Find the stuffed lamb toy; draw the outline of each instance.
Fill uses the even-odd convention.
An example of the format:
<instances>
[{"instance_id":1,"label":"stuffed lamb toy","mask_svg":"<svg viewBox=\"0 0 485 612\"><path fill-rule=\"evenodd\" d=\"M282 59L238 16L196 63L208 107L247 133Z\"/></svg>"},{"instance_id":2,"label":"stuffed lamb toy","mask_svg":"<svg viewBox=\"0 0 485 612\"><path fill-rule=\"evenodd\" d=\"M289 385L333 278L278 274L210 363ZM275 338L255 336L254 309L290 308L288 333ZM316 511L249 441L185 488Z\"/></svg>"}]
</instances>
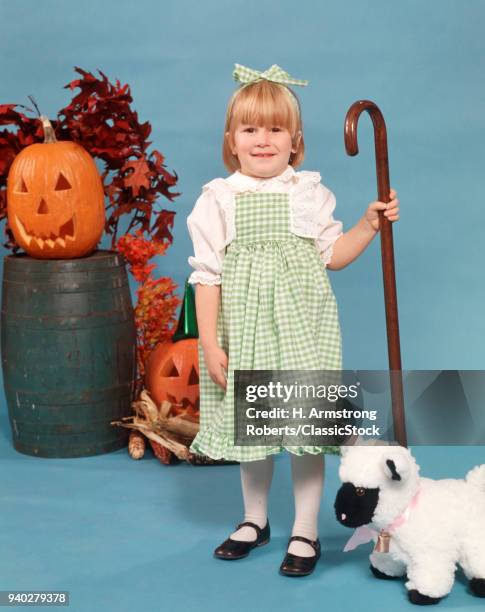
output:
<instances>
[{"instance_id":1,"label":"stuffed lamb toy","mask_svg":"<svg viewBox=\"0 0 485 612\"><path fill-rule=\"evenodd\" d=\"M451 479L435 480L419 477L419 467L408 449L398 446L382 446L361 445L343 448L339 474L342 484L336 496L335 507L337 518L344 526L357 528L344 550L351 550L361 543L373 540L378 542L370 558L372 573L379 578L395 578L407 575L406 585L409 599L413 604L434 604L448 594L453 586L456 564L460 565L469 581L470 590L477 596L485 598L485 465L477 466L469 472L464 480Z\"/></svg>"}]
</instances>

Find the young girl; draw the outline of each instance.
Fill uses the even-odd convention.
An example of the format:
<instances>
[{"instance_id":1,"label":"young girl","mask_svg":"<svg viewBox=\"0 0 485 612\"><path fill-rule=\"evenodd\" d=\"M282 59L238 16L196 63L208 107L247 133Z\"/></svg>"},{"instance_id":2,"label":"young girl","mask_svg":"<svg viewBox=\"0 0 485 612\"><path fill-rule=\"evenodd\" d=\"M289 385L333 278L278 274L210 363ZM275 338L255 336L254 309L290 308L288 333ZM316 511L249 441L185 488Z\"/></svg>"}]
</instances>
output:
<instances>
[{"instance_id":1,"label":"young girl","mask_svg":"<svg viewBox=\"0 0 485 612\"><path fill-rule=\"evenodd\" d=\"M325 446L235 446L234 441L234 370L341 370L341 343L336 302L326 272L343 268L359 256L379 231L379 210L391 221L398 220L398 201L393 190L390 203L372 202L358 223L346 233L342 233L342 224L334 219L335 197L322 183L318 172L295 171L305 158L300 103L288 85L304 86L308 82L294 79L276 65L261 73L236 64L233 77L242 84L233 94L227 109L223 149L223 161L232 175L207 182L187 221L196 254L188 259L194 271L188 280L196 286L196 308L199 333L200 389L200 430L190 450L213 458L239 461L244 503L244 522L214 551L217 558L235 560L247 556L252 549L269 542L270 528L267 516L267 500L273 473L273 454L286 450L290 452L295 501L295 519L287 553L279 569L283 575L302 576L311 573L320 556L317 522L323 482L325 452L338 452L338 448Z\"/></svg>"}]
</instances>

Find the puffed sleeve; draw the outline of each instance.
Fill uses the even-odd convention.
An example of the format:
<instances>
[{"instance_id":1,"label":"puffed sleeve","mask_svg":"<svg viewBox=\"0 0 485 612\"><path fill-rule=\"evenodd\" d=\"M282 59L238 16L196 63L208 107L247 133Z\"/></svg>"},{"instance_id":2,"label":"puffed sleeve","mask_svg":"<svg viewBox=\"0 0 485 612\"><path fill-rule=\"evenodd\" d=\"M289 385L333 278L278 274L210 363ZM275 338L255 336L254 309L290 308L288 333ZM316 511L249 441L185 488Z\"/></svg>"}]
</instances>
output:
<instances>
[{"instance_id":1,"label":"puffed sleeve","mask_svg":"<svg viewBox=\"0 0 485 612\"><path fill-rule=\"evenodd\" d=\"M333 246L336 241L343 233L343 226L341 222L333 218L333 214L336 204L336 200L334 195L330 190L320 183L316 187L316 191L317 205L316 209L317 213L317 237L315 241L322 262L326 265L331 261L333 250Z\"/></svg>"},{"instance_id":2,"label":"puffed sleeve","mask_svg":"<svg viewBox=\"0 0 485 612\"><path fill-rule=\"evenodd\" d=\"M221 284L222 263L225 253L226 239L226 232L224 220L214 192L210 189L204 189L187 219L188 230L192 240L195 256L188 257L188 262L194 270L189 277L188 281L193 284L198 283L206 285L214 285Z\"/></svg>"}]
</instances>

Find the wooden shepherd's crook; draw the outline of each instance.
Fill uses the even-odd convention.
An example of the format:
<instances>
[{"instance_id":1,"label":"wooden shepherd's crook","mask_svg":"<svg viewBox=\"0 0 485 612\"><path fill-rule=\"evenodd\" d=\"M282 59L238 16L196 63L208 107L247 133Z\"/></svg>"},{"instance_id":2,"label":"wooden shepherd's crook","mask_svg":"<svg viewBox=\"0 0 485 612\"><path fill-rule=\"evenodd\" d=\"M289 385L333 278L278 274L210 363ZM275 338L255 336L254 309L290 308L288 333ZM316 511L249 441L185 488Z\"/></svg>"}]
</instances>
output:
<instances>
[{"instance_id":1,"label":"wooden shepherd's crook","mask_svg":"<svg viewBox=\"0 0 485 612\"><path fill-rule=\"evenodd\" d=\"M404 405L399 330L395 276L392 224L384 215L383 211L379 211L379 222L381 238L381 248L385 304L392 405L395 438L400 445L407 446L407 440L404 413ZM373 122L375 145L378 192L378 200L385 203L389 203L390 184L389 175L386 125L382 114L376 104L367 100L362 100L354 103L347 112L345 123L345 143L346 151L350 156L358 155L357 128L359 118L364 109L368 112Z\"/></svg>"}]
</instances>

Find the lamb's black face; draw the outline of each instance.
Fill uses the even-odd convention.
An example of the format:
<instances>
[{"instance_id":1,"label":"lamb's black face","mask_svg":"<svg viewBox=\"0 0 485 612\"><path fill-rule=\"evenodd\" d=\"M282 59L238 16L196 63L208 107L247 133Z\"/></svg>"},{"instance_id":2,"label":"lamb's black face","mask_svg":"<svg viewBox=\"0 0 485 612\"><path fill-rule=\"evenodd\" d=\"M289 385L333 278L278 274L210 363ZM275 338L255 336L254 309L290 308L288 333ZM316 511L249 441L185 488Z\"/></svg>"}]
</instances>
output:
<instances>
[{"instance_id":1,"label":"lamb's black face","mask_svg":"<svg viewBox=\"0 0 485 612\"><path fill-rule=\"evenodd\" d=\"M370 523L372 519L378 503L379 493L379 488L372 489L355 487L352 483L344 483L338 491L334 505L338 521L345 526L355 528Z\"/></svg>"}]
</instances>

